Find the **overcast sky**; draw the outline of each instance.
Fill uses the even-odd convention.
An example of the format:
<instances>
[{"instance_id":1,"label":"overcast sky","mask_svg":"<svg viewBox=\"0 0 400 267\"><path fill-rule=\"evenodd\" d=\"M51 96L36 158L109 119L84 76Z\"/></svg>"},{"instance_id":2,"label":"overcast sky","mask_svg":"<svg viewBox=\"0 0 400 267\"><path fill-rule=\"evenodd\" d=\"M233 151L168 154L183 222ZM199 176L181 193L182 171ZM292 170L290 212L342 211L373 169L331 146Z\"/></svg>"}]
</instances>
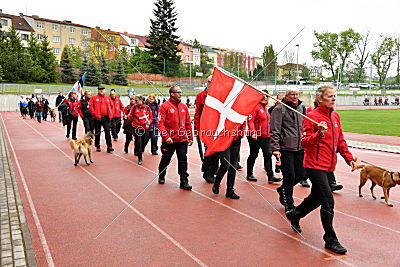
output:
<instances>
[{"instance_id":1,"label":"overcast sky","mask_svg":"<svg viewBox=\"0 0 400 267\"><path fill-rule=\"evenodd\" d=\"M198 1L186 0L175 0L178 17L177 23L179 28L178 34L184 41L196 38L203 44L220 47L244 50L261 56L264 45L272 44L277 52L305 26L304 30L287 48L292 49L299 43L299 63L305 62L312 65L318 65L318 62L314 63L310 53L313 47L313 31L323 31L340 32L351 27L360 32L364 32L369 29L374 36L378 36L383 33L397 36L400 32L399 14L400 10L400 0L337 0L333 1L315 0L282 0L278 1L264 0L202 0ZM148 34L152 11L154 7L154 0L85 1L69 0L65 1L43 0L18 0L16 1L2 1L1 7L4 13L17 14L21 12L30 15L38 15L45 18L61 20L67 20L93 27L98 26L107 29L143 35ZM375 41L370 45L375 46Z\"/></svg>"}]
</instances>

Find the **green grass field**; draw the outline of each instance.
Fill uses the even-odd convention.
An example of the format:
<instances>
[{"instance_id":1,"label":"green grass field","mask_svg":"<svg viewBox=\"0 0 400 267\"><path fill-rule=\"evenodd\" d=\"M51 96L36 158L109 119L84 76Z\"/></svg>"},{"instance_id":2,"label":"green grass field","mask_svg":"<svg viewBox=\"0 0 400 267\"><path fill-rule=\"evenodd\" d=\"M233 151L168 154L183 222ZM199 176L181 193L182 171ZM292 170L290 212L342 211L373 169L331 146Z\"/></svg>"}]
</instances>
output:
<instances>
[{"instance_id":1,"label":"green grass field","mask_svg":"<svg viewBox=\"0 0 400 267\"><path fill-rule=\"evenodd\" d=\"M390 110L354 110L336 111L340 114L343 131L349 132L380 135L393 136L400 136L400 109L394 109Z\"/></svg>"}]
</instances>

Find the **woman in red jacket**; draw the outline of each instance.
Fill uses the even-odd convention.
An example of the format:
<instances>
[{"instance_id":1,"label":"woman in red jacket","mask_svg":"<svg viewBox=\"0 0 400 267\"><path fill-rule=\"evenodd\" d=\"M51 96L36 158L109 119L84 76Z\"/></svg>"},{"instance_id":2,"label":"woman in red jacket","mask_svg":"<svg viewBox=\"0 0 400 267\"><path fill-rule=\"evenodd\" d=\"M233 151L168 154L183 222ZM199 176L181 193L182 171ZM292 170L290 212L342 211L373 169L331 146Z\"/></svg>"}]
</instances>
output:
<instances>
[{"instance_id":1,"label":"woman in red jacket","mask_svg":"<svg viewBox=\"0 0 400 267\"><path fill-rule=\"evenodd\" d=\"M69 108L71 112L68 119L67 128L67 132L66 136L68 139L70 134L71 128L71 123L72 125L72 139L76 140L76 131L79 114L79 111L78 102L76 99L76 92L72 91L71 91L68 96L64 103L69 105Z\"/></svg>"},{"instance_id":2,"label":"woman in red jacket","mask_svg":"<svg viewBox=\"0 0 400 267\"><path fill-rule=\"evenodd\" d=\"M129 114L128 119L129 120L133 119L132 125L133 129L135 148L136 153L137 151L138 161L139 166L144 162L142 160L143 146L147 138L148 132L149 127L152 120L152 114L150 109L145 103L145 98L140 95L135 96L136 106L132 108Z\"/></svg>"},{"instance_id":3,"label":"woman in red jacket","mask_svg":"<svg viewBox=\"0 0 400 267\"><path fill-rule=\"evenodd\" d=\"M316 109L307 115L320 124L318 126L305 118L303 122L303 135L301 143L305 150L304 167L309 178L312 184L311 193L300 205L286 213L287 218L290 220L293 231L300 233L301 229L299 224L300 218L304 217L313 210L321 206L320 216L325 233L323 237L325 242L325 248L339 254L345 254L347 251L339 242L333 227L334 201L328 178L328 174L334 171L337 161L337 153L339 153L352 168L353 171L356 166L353 156L348 149L341 127L339 114L332 110L335 104L336 96L333 86L329 85L325 85L318 88L316 92L315 103Z\"/></svg>"}]
</instances>

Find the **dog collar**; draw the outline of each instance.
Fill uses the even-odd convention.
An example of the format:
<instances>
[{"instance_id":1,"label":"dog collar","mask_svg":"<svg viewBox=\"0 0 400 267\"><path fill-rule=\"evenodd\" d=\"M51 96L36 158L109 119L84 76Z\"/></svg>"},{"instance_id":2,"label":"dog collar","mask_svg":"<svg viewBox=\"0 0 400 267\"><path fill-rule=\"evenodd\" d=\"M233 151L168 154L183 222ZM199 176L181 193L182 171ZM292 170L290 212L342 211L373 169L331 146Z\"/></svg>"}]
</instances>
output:
<instances>
[{"instance_id":1,"label":"dog collar","mask_svg":"<svg viewBox=\"0 0 400 267\"><path fill-rule=\"evenodd\" d=\"M394 179L393 180L393 176L394 172L390 172L390 176L392 181L395 183L396 183Z\"/></svg>"}]
</instances>

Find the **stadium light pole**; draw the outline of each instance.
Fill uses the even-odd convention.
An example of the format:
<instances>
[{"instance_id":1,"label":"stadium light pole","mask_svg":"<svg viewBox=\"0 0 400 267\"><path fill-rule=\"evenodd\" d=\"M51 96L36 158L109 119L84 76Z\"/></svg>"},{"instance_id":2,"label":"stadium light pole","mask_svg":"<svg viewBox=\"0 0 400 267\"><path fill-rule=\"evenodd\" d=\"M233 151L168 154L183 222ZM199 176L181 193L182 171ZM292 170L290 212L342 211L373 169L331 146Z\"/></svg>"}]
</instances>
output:
<instances>
[{"instance_id":1,"label":"stadium light pole","mask_svg":"<svg viewBox=\"0 0 400 267\"><path fill-rule=\"evenodd\" d=\"M372 83L372 56L371 54L370 67L370 72L369 83L369 87L370 101L372 101L372 95L371 91ZM370 103L369 105L369 109L371 109Z\"/></svg>"},{"instance_id":2,"label":"stadium light pole","mask_svg":"<svg viewBox=\"0 0 400 267\"><path fill-rule=\"evenodd\" d=\"M298 67L298 62L299 48L299 44L296 44L297 50L297 54L296 69L296 85L298 85L298 70L299 72Z\"/></svg>"}]
</instances>

